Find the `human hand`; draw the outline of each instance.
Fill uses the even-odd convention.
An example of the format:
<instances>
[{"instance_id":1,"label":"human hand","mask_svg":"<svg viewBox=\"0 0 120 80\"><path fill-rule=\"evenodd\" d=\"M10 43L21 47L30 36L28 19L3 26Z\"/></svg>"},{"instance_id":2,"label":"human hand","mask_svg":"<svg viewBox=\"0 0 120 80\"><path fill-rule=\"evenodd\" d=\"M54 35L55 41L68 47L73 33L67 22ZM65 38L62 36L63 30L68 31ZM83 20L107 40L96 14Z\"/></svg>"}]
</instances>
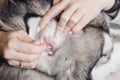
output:
<instances>
[{"instance_id":1,"label":"human hand","mask_svg":"<svg viewBox=\"0 0 120 80\"><path fill-rule=\"evenodd\" d=\"M50 21L50 20L59 15L60 15L60 19L57 26L55 34L56 33L57 35L57 33L59 34L65 31L72 31L72 33L77 33L84 27L93 19L102 11L100 10L106 10L110 9L113 5L115 1L116 0L54 0L53 5L48 11L42 19L41 18L40 25L42 31Z\"/></svg>"},{"instance_id":2,"label":"human hand","mask_svg":"<svg viewBox=\"0 0 120 80\"><path fill-rule=\"evenodd\" d=\"M10 65L18 67L19 66L23 68L34 68L36 66L36 62L39 57L41 52L44 50L44 46L39 43L41 42L35 41L34 41L28 36L26 32L21 30L22 31L16 31L6 32L2 32L0 40L0 56L1 56L6 59L6 60Z\"/></svg>"}]
</instances>

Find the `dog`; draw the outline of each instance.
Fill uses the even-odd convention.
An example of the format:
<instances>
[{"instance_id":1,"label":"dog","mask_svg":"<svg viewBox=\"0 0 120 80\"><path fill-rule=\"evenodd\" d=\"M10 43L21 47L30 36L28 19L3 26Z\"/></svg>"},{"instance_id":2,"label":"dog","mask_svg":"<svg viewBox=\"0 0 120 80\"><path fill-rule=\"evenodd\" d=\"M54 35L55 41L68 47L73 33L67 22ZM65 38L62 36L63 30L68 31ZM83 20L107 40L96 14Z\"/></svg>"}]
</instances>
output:
<instances>
[{"instance_id":1,"label":"dog","mask_svg":"<svg viewBox=\"0 0 120 80\"><path fill-rule=\"evenodd\" d=\"M36 31L38 28L37 24L51 6L53 0L1 0L0 3L0 16L1 22L5 25L0 25L0 30L6 31L21 30L25 30L31 38L35 39L42 36L43 37L47 39L48 39L49 36L49 42L53 47L53 55L48 55L49 52L45 51L42 53L35 68L36 69L25 69L8 65L4 59L0 57L0 80L92 80L91 73L91 72L95 65L105 61L101 59L102 55L107 55L109 54L112 47L112 45L108 47L107 40L111 43L109 35L109 29L102 15L97 16L94 20L89 23L86 27L77 34L73 35L72 35L68 33L63 34L56 37L53 36L57 22L57 20L53 19L49 24L47 28L42 32L36 33Z\"/></svg>"}]
</instances>

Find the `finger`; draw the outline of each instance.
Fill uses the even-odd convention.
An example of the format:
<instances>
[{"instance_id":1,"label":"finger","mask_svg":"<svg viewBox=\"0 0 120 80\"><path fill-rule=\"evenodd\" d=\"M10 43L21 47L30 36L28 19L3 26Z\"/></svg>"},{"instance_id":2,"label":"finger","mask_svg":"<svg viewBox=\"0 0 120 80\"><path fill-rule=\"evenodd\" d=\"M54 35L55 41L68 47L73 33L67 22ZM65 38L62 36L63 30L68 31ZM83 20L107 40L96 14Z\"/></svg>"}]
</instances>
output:
<instances>
[{"instance_id":1,"label":"finger","mask_svg":"<svg viewBox=\"0 0 120 80\"><path fill-rule=\"evenodd\" d=\"M70 28L67 26L66 25L64 32L66 34L70 34L71 36L72 33L71 28Z\"/></svg>"},{"instance_id":2,"label":"finger","mask_svg":"<svg viewBox=\"0 0 120 80\"><path fill-rule=\"evenodd\" d=\"M42 45L42 44L40 40L36 40L36 41L30 43L37 46Z\"/></svg>"},{"instance_id":3,"label":"finger","mask_svg":"<svg viewBox=\"0 0 120 80\"><path fill-rule=\"evenodd\" d=\"M37 63L36 61L34 62L29 63L21 62L20 63L20 67L22 68L26 68L31 69L35 68L35 67Z\"/></svg>"},{"instance_id":4,"label":"finger","mask_svg":"<svg viewBox=\"0 0 120 80\"><path fill-rule=\"evenodd\" d=\"M29 37L29 36L25 31L21 30L19 31L17 31L16 35L19 40L26 42L32 42L33 40L33 39Z\"/></svg>"},{"instance_id":5,"label":"finger","mask_svg":"<svg viewBox=\"0 0 120 80\"><path fill-rule=\"evenodd\" d=\"M55 5L49 10L48 11L42 19L41 19L39 24L41 28L42 31L51 20L52 19L58 15L67 7L70 2L69 0L62 0L61 2L56 5Z\"/></svg>"},{"instance_id":6,"label":"finger","mask_svg":"<svg viewBox=\"0 0 120 80\"><path fill-rule=\"evenodd\" d=\"M76 24L74 28L70 31L73 31L71 32L75 34L76 33L80 32L80 30L82 30L89 22L90 21L93 19L87 15L83 15L82 19L80 20L78 24Z\"/></svg>"},{"instance_id":7,"label":"finger","mask_svg":"<svg viewBox=\"0 0 120 80\"><path fill-rule=\"evenodd\" d=\"M9 50L5 52L4 58L8 60L12 60L19 61L26 62L30 63L35 61L39 58L40 54L36 55L30 55L23 53L12 50ZM18 65L18 62L15 63L14 61L14 64Z\"/></svg>"},{"instance_id":8,"label":"finger","mask_svg":"<svg viewBox=\"0 0 120 80\"><path fill-rule=\"evenodd\" d=\"M35 68L35 67L37 63L36 61L31 63L27 63L18 61L13 60L9 60L8 63L9 65L17 67L26 68L31 69Z\"/></svg>"},{"instance_id":9,"label":"finger","mask_svg":"<svg viewBox=\"0 0 120 80\"><path fill-rule=\"evenodd\" d=\"M8 64L12 66L18 67L19 65L19 61L12 60L8 60Z\"/></svg>"},{"instance_id":10,"label":"finger","mask_svg":"<svg viewBox=\"0 0 120 80\"><path fill-rule=\"evenodd\" d=\"M45 47L44 45L35 45L28 43L20 41L20 40L13 39L9 41L8 46L10 49L15 49L13 50L17 51L28 54L39 54L44 51ZM13 43L14 43L14 44L13 45Z\"/></svg>"},{"instance_id":11,"label":"finger","mask_svg":"<svg viewBox=\"0 0 120 80\"><path fill-rule=\"evenodd\" d=\"M72 28L74 26L80 21L78 20L82 20L81 19L84 14L84 12L80 10L76 10L75 12L71 17L68 23L67 22L68 27Z\"/></svg>"},{"instance_id":12,"label":"finger","mask_svg":"<svg viewBox=\"0 0 120 80\"><path fill-rule=\"evenodd\" d=\"M53 0L53 5L54 5L60 2L61 1L63 0Z\"/></svg>"},{"instance_id":13,"label":"finger","mask_svg":"<svg viewBox=\"0 0 120 80\"><path fill-rule=\"evenodd\" d=\"M78 5L76 4L72 4L74 5L69 5L71 6L64 10L64 12L62 14L58 23L56 31L60 31L63 32L64 29L70 18L77 8ZM56 32L56 33L57 33L58 32Z\"/></svg>"}]
</instances>

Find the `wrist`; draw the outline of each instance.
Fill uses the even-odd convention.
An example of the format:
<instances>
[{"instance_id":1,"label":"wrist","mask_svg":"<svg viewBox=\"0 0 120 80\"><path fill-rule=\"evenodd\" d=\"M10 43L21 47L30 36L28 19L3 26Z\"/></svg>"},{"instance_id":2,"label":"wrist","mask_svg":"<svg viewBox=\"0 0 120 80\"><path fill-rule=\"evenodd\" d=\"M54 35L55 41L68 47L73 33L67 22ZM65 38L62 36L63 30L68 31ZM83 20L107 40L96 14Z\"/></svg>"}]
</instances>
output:
<instances>
[{"instance_id":1,"label":"wrist","mask_svg":"<svg viewBox=\"0 0 120 80\"><path fill-rule=\"evenodd\" d=\"M112 8L115 3L115 0L108 0L106 3L104 8L102 9L105 11L106 11Z\"/></svg>"},{"instance_id":2,"label":"wrist","mask_svg":"<svg viewBox=\"0 0 120 80\"><path fill-rule=\"evenodd\" d=\"M107 14L113 18L117 16L115 15L117 15L120 8L120 0L113 0L109 1L110 2L106 5L105 9L103 9Z\"/></svg>"},{"instance_id":3,"label":"wrist","mask_svg":"<svg viewBox=\"0 0 120 80\"><path fill-rule=\"evenodd\" d=\"M112 13L108 13L108 14L111 18L115 18L117 15L119 11L120 10L116 10L116 11Z\"/></svg>"}]
</instances>

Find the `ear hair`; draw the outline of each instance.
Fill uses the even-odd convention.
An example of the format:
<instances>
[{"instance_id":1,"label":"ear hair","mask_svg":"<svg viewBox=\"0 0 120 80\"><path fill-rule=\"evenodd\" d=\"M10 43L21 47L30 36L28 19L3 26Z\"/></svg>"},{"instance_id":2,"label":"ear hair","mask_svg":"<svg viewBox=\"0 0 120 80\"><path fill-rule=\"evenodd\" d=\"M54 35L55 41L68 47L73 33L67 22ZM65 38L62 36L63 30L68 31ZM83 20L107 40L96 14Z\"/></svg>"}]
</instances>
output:
<instances>
[{"instance_id":1,"label":"ear hair","mask_svg":"<svg viewBox=\"0 0 120 80\"><path fill-rule=\"evenodd\" d=\"M8 14L6 10L8 6L8 2L10 2L14 4L14 0L0 0L0 29L6 31L18 30L15 28L13 28L7 25L2 21L2 17L5 15L6 17L6 12Z\"/></svg>"},{"instance_id":2,"label":"ear hair","mask_svg":"<svg viewBox=\"0 0 120 80\"><path fill-rule=\"evenodd\" d=\"M4 23L1 19L0 21L0 25L3 30L6 29L4 30L9 31L14 30L14 28L12 28L5 24Z\"/></svg>"},{"instance_id":3,"label":"ear hair","mask_svg":"<svg viewBox=\"0 0 120 80\"><path fill-rule=\"evenodd\" d=\"M4 14L5 12L6 14L6 10L9 2L13 4L15 4L14 0L0 0L0 19Z\"/></svg>"}]
</instances>

